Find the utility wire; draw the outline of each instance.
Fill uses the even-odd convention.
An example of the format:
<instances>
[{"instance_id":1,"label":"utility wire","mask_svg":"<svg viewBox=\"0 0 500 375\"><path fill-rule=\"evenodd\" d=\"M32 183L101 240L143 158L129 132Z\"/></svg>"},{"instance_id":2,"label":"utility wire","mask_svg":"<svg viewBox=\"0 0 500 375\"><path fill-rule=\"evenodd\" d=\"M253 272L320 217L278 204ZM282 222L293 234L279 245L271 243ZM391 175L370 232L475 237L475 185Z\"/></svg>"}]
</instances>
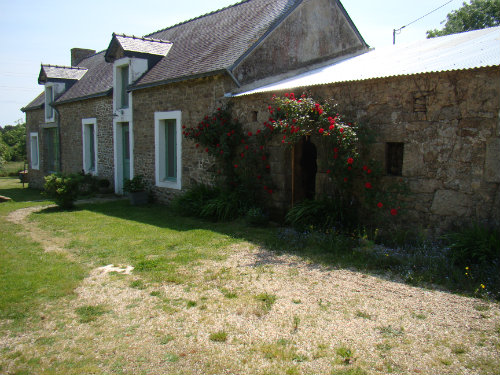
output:
<instances>
[{"instance_id":1,"label":"utility wire","mask_svg":"<svg viewBox=\"0 0 500 375\"><path fill-rule=\"evenodd\" d=\"M395 37L396 33L400 33L402 29L424 18L438 10L445 6L453 1L454 0L449 0L449 1L435 9L428 13L402 27L398 29L393 29L393 44L395 44Z\"/></svg>"}]
</instances>

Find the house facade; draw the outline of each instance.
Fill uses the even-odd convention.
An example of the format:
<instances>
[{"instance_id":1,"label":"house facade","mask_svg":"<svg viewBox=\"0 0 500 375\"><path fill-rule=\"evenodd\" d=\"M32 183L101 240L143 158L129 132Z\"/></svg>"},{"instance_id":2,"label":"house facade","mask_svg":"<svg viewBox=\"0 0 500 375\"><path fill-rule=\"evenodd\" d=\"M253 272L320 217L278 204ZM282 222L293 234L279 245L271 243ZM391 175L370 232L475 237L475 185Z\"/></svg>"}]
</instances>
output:
<instances>
[{"instance_id":1,"label":"house facade","mask_svg":"<svg viewBox=\"0 0 500 375\"><path fill-rule=\"evenodd\" d=\"M408 219L420 223L435 223L441 227L471 218L499 221L500 194L498 173L500 82L498 65L449 69L427 74L420 69L402 74L315 80L307 73L326 70L346 64L359 72L366 71L366 62L355 62L372 54L339 0L249 0L142 37L113 34L108 49L99 53L85 49L73 49L71 67L42 65L39 80L45 91L23 109L26 114L30 187L42 187L46 175L53 172L72 173L82 171L110 180L115 193L122 194L124 180L141 174L157 201L165 202L194 183L210 181L214 161L182 137L182 126L193 127L207 114L231 101L237 117L251 130L268 119L267 107L272 93L309 91L319 96L334 98L345 112L375 128L380 136L371 153L387 167L387 147L395 147L401 167L396 176L388 173L387 179L406 178L413 193L408 204ZM272 200L273 206L285 211L293 198L289 154L278 146L271 149L272 176L278 189ZM329 187L321 169L317 175L317 194L327 194ZM306 82L293 80L304 76Z\"/></svg>"}]
</instances>

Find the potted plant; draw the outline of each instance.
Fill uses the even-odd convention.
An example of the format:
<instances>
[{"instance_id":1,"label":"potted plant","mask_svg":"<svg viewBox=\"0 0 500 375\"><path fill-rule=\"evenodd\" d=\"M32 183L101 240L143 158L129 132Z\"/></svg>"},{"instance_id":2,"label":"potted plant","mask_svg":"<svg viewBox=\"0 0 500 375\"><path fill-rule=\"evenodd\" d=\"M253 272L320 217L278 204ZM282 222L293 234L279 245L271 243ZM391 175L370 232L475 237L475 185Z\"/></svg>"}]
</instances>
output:
<instances>
[{"instance_id":1,"label":"potted plant","mask_svg":"<svg viewBox=\"0 0 500 375\"><path fill-rule=\"evenodd\" d=\"M131 205L140 205L148 203L148 194L145 188L145 185L143 181L143 177L140 175L138 175L129 180L125 180L123 190L128 193Z\"/></svg>"}]
</instances>

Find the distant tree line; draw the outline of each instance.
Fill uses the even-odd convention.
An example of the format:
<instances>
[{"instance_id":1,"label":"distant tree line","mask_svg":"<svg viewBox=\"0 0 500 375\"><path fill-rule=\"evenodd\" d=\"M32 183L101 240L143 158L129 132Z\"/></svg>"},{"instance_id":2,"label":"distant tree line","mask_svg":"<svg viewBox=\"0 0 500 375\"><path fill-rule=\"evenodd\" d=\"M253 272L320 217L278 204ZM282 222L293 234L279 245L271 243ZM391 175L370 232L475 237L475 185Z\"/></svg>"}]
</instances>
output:
<instances>
[{"instance_id":1,"label":"distant tree line","mask_svg":"<svg viewBox=\"0 0 500 375\"><path fill-rule=\"evenodd\" d=\"M427 31L427 38L431 38L441 36L469 31L492 27L500 25L500 0L471 0L468 5L465 1L460 9L448 13L446 22L444 27L441 31L436 29Z\"/></svg>"},{"instance_id":2,"label":"distant tree line","mask_svg":"<svg viewBox=\"0 0 500 375\"><path fill-rule=\"evenodd\" d=\"M20 121L15 125L7 125L3 127L0 127L0 169L5 162L14 161L22 161L26 159L26 125Z\"/></svg>"}]
</instances>

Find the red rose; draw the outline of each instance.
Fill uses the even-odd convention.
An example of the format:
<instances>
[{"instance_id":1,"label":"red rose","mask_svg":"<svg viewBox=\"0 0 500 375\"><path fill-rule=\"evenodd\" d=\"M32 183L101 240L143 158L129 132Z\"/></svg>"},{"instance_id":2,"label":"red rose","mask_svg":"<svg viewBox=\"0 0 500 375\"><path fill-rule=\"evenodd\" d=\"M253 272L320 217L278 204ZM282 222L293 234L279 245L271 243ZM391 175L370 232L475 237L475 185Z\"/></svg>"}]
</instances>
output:
<instances>
[{"instance_id":1,"label":"red rose","mask_svg":"<svg viewBox=\"0 0 500 375\"><path fill-rule=\"evenodd\" d=\"M362 168L365 172L368 168L365 164Z\"/></svg>"},{"instance_id":2,"label":"red rose","mask_svg":"<svg viewBox=\"0 0 500 375\"><path fill-rule=\"evenodd\" d=\"M252 132L248 132L248 136L251 137L252 136Z\"/></svg>"},{"instance_id":3,"label":"red rose","mask_svg":"<svg viewBox=\"0 0 500 375\"><path fill-rule=\"evenodd\" d=\"M343 127L342 129L341 127L339 130L340 133L343 133L344 131Z\"/></svg>"},{"instance_id":4,"label":"red rose","mask_svg":"<svg viewBox=\"0 0 500 375\"><path fill-rule=\"evenodd\" d=\"M348 178L344 178L344 182L347 182L348 180Z\"/></svg>"},{"instance_id":5,"label":"red rose","mask_svg":"<svg viewBox=\"0 0 500 375\"><path fill-rule=\"evenodd\" d=\"M372 172L369 168L366 172L368 173L366 174L370 174Z\"/></svg>"},{"instance_id":6,"label":"red rose","mask_svg":"<svg viewBox=\"0 0 500 375\"><path fill-rule=\"evenodd\" d=\"M353 160L354 162L353 158L348 158L347 161L348 164L353 164Z\"/></svg>"},{"instance_id":7,"label":"red rose","mask_svg":"<svg viewBox=\"0 0 500 375\"><path fill-rule=\"evenodd\" d=\"M382 208L383 207L383 203L381 202L380 201L377 205L378 208Z\"/></svg>"},{"instance_id":8,"label":"red rose","mask_svg":"<svg viewBox=\"0 0 500 375\"><path fill-rule=\"evenodd\" d=\"M209 149L207 148L205 148L205 152L207 152L208 154Z\"/></svg>"},{"instance_id":9,"label":"red rose","mask_svg":"<svg viewBox=\"0 0 500 375\"><path fill-rule=\"evenodd\" d=\"M335 124L334 126L333 124L329 126L329 130L333 130L335 128Z\"/></svg>"},{"instance_id":10,"label":"red rose","mask_svg":"<svg viewBox=\"0 0 500 375\"><path fill-rule=\"evenodd\" d=\"M199 144L196 144L196 148L200 147L199 146Z\"/></svg>"},{"instance_id":11,"label":"red rose","mask_svg":"<svg viewBox=\"0 0 500 375\"><path fill-rule=\"evenodd\" d=\"M235 163L234 168L238 168L238 165L236 164Z\"/></svg>"},{"instance_id":12,"label":"red rose","mask_svg":"<svg viewBox=\"0 0 500 375\"><path fill-rule=\"evenodd\" d=\"M338 148L334 148L333 150L336 154L337 152L338 154L339 150Z\"/></svg>"},{"instance_id":13,"label":"red rose","mask_svg":"<svg viewBox=\"0 0 500 375\"><path fill-rule=\"evenodd\" d=\"M324 130L323 128L320 128L319 131L320 134L323 134Z\"/></svg>"},{"instance_id":14,"label":"red rose","mask_svg":"<svg viewBox=\"0 0 500 375\"><path fill-rule=\"evenodd\" d=\"M371 189L372 188L372 184L370 182L366 182L368 183L365 183L365 186L367 189Z\"/></svg>"},{"instance_id":15,"label":"red rose","mask_svg":"<svg viewBox=\"0 0 500 375\"><path fill-rule=\"evenodd\" d=\"M398 212L396 209L391 209L390 212L392 216L396 216Z\"/></svg>"}]
</instances>

